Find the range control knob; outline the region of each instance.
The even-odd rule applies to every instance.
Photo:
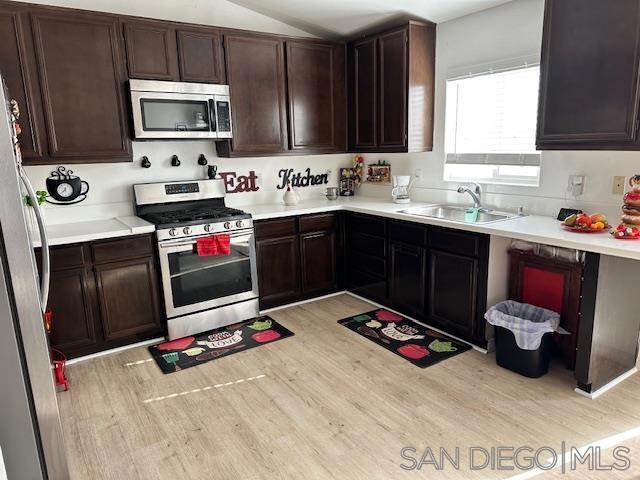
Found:
[[[225,222],[224,224],[224,228],[226,229],[230,229],[231,227],[231,223],[229,222]]]
[[[236,226],[240,228],[241,226],[242,228],[244,224],[243,224],[242,220],[238,220],[237,222],[236,220]]]
[[[169,233],[169,235],[173,237],[178,235],[178,233],[177,229],[173,228],[171,228],[168,233]]]
[[[205,232],[211,232],[213,227],[212,226],[211,224],[206,224],[204,227]]]
[[[183,230],[184,234],[187,235],[191,234],[192,230],[191,228],[187,226],[188,227],[184,227]]]

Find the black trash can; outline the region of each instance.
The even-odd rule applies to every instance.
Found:
[[[514,334],[508,329],[503,327],[495,326],[495,337],[496,363],[500,366],[530,378],[537,378],[545,375],[548,371],[553,348],[553,343],[552,332],[543,335],[539,348],[535,350],[526,350],[522,349],[517,345]]]
[[[538,378],[547,373],[554,345],[552,335],[559,325],[560,317],[558,313],[528,304],[507,300],[490,308],[485,315],[485,319],[495,327],[495,341],[496,361],[498,365],[530,378]],[[515,331],[518,336],[518,342]]]

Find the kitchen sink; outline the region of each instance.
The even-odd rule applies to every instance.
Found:
[[[469,222],[465,221],[465,212],[469,207],[449,205],[434,205],[425,207],[414,207],[398,211],[400,213],[417,216],[435,218],[462,223],[467,223],[484,224],[506,220],[518,217],[516,213],[501,212],[485,208],[480,208],[475,222]]]

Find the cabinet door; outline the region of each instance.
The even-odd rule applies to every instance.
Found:
[[[295,150],[304,149],[326,151],[337,151],[344,150],[345,136],[345,83],[344,46],[297,41],[287,42],[287,75],[289,115],[290,149]]]
[[[51,275],[51,285],[48,306],[52,313],[52,328],[50,336],[51,345],[70,357],[75,356],[95,350],[95,345],[99,342],[98,334],[96,330],[94,285],[93,274],[83,267],[64,270],[53,271]]]
[[[51,159],[56,162],[77,162],[86,163],[131,160],[131,146],[128,137],[125,113],[124,88],[125,72],[117,17],[92,13],[60,13],[48,11],[37,11],[31,14],[33,27]]]
[[[22,153],[25,163],[42,158],[46,153],[46,142],[44,122],[34,53],[28,15],[21,10],[3,4],[0,8],[0,35],[3,40],[0,44],[0,69],[11,99],[15,99],[18,103],[21,113],[19,121],[22,131],[19,138]]]
[[[131,78],[177,81],[179,80],[176,35],[176,31],[169,22],[139,20],[123,24],[129,74]]]
[[[257,265],[261,308],[268,308],[294,299],[300,294],[300,260],[298,236],[294,235],[270,239],[256,241],[257,255]]]
[[[391,303],[399,310],[412,316],[420,318],[424,315],[425,297],[426,291],[425,287],[426,273],[425,249],[417,246],[393,242],[390,249],[390,278],[389,295]]]
[[[379,147],[397,148],[401,149],[406,148],[407,129],[407,31],[405,27],[401,29],[381,35],[378,40],[378,70],[379,88],[378,143]]]
[[[146,257],[137,259],[104,264],[94,266],[97,286],[97,295],[101,314],[104,337],[107,342],[126,338],[135,339],[149,336],[155,333],[160,334],[164,331],[161,322],[156,269],[153,258]]]
[[[640,3],[636,0],[617,0],[613,2],[604,2],[600,0],[547,0],[546,5],[541,66],[541,84],[539,101],[537,143],[539,148],[553,148],[557,145],[575,146],[604,144],[624,146],[635,142],[637,133],[639,96],[638,85],[638,68],[640,56]]]
[[[222,59],[221,38],[220,31],[213,29],[179,29],[177,33],[180,74],[182,81],[192,82],[213,83],[219,84],[225,81],[224,69]]]
[[[317,292],[335,289],[337,285],[336,264],[336,234],[332,231],[304,234],[300,236],[302,284],[302,292],[307,293]]]
[[[369,38],[353,43],[349,46],[348,64],[350,89],[348,98],[349,104],[348,108],[349,114],[349,148],[353,150],[368,149],[374,149],[377,145],[377,42],[376,38]]]
[[[227,35],[224,39],[227,78],[230,89],[234,135],[232,142],[232,151],[236,154],[251,154],[284,152],[287,148],[287,136],[283,45],[281,40],[270,36],[248,35]]]
[[[477,259],[437,250],[430,250],[429,257],[429,269],[427,305],[427,321],[443,328],[447,331],[467,339],[473,339],[475,330],[477,307],[478,269],[478,263]]]

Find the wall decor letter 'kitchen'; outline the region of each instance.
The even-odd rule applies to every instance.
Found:
[[[328,177],[330,173],[312,175],[310,169],[311,168],[306,168],[305,173],[303,174],[299,172],[294,175],[294,169],[281,169],[278,175],[282,182],[276,188],[281,190],[287,187],[289,181],[293,187],[303,187],[327,184],[329,183]]]
[[[248,175],[239,175],[235,172],[220,172],[219,175],[224,181],[226,192],[229,193],[256,192],[259,188],[256,183],[258,177],[254,171],[250,171]]]

